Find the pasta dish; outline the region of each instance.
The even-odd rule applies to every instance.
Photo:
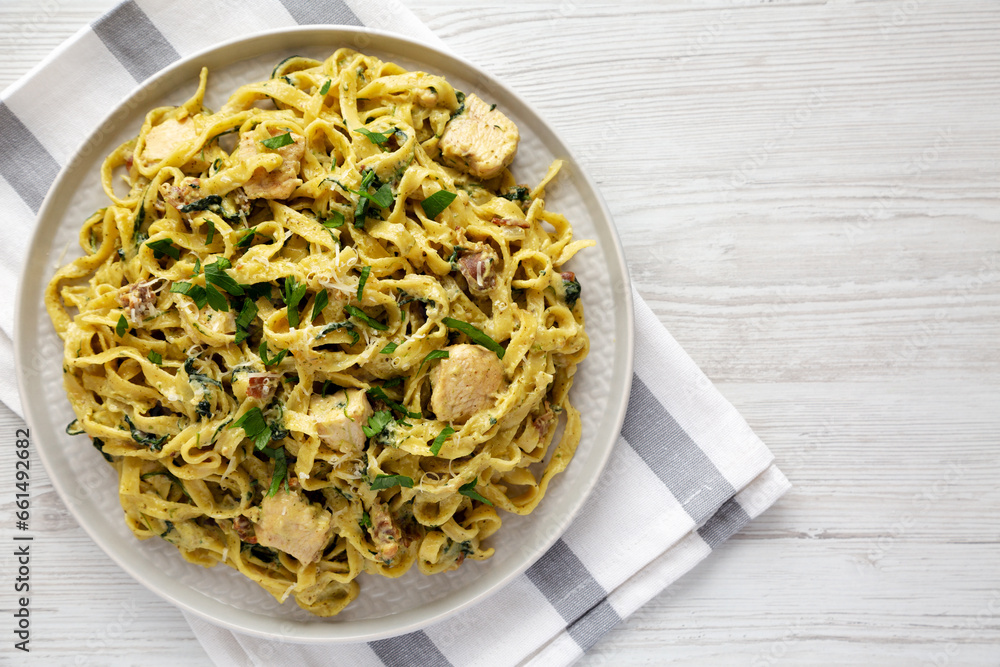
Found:
[[[566,469],[581,437],[581,420],[568,397],[577,366],[589,352],[578,280],[563,265],[593,241],[574,240],[568,220],[544,207],[545,189],[561,168],[558,160],[534,187],[517,184],[508,168],[517,152],[519,129],[501,110],[472,94],[465,96],[440,76],[417,72],[345,48],[323,61],[294,56],[279,63],[268,80],[242,86],[215,112],[203,104],[209,74],[202,70],[197,91],[185,104],[150,110],[138,136],[116,148],[102,163],[102,183],[110,204],[84,221],[79,238],[84,255],[59,269],[45,291],[45,305],[64,346],[64,385],[76,417],[66,432],[86,435],[117,473],[125,521],[139,539],[162,537],[194,564],[232,566],[283,602],[290,596],[313,615],[334,616],[358,595],[360,573],[398,577],[414,566],[427,575],[492,556],[486,541],[501,525],[499,510],[527,515],[539,504],[553,476]]]

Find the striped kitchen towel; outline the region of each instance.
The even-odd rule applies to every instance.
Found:
[[[569,529],[539,561],[496,594],[457,615],[416,632],[384,640],[335,647],[288,644],[238,634],[189,616],[191,628],[218,665],[262,665],[277,664],[369,666],[422,665],[567,665],[579,657],[605,633],[678,578],[772,504],[790,487],[770,452],[635,294],[636,366],[624,427],[601,482]],[[12,369],[13,299],[36,214],[51,183],[87,135],[130,89],[176,59],[228,39],[267,29],[312,23],[362,25],[398,32],[441,48],[446,46],[397,1],[330,0],[127,0],[75,35],[0,98],[0,199],[6,216],[0,227],[0,386],[0,400],[20,413]],[[60,103],[67,85],[73,85],[74,105]]]

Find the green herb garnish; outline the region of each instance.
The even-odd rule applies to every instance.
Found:
[[[234,296],[244,296],[244,289],[230,276],[226,273],[226,269],[232,267],[231,262],[227,259],[220,257],[215,263],[204,265],[204,270],[206,282],[216,286]]]
[[[431,453],[436,457],[439,453],[441,448],[449,436],[455,433],[455,430],[450,426],[446,426],[434,440],[430,448]]]
[[[326,288],[318,292],[315,298],[310,321],[314,322],[328,304],[329,300],[328,294]]]
[[[208,304],[207,292],[203,287],[187,282],[174,282],[171,286],[170,291],[174,293],[179,293],[190,297],[199,309],[203,308]]]
[[[148,241],[145,245],[153,249],[155,259],[160,259],[167,256],[179,261],[180,255],[180,249],[173,245],[173,239],[168,238],[153,241]]]
[[[262,412],[259,407],[254,407],[245,413],[228,427],[230,429],[242,427],[247,438],[251,439],[254,443],[256,449],[261,450],[270,442],[272,434],[272,430],[265,420]]]
[[[389,342],[380,350],[380,354],[390,354],[394,352],[397,348],[398,344],[394,342]]]
[[[372,318],[359,308],[349,305],[345,306],[345,311],[350,315],[359,319],[372,328],[377,330],[384,331],[388,330],[388,326],[379,322]]]
[[[438,359],[449,358],[449,352],[446,350],[433,350],[426,355],[422,361],[418,368],[417,374],[419,374],[423,367],[426,362]]]
[[[287,318],[290,327],[294,328],[298,326],[299,320],[298,305],[305,296],[308,286],[304,283],[299,286],[294,276],[290,276],[285,279],[284,285],[283,298],[287,308]]]
[[[366,438],[371,438],[382,432],[386,425],[393,421],[391,410],[381,410],[374,413],[368,420],[367,425],[362,425],[362,429]]]
[[[122,338],[126,332],[128,328],[128,323],[124,315],[122,314],[117,322],[115,327],[115,331],[118,337]]]
[[[258,349],[258,354],[263,364],[267,367],[279,364],[289,352],[287,349],[279,351],[273,358],[268,359],[268,346],[266,340],[262,340]]]
[[[319,94],[325,96],[328,92],[330,88],[331,84],[331,80],[327,79],[324,83],[319,92]]]
[[[149,361],[157,365],[162,364],[162,355],[152,350],[148,354]]]
[[[208,284],[205,289],[207,301],[210,307],[217,311],[226,312],[230,311],[228,301],[223,293],[218,290],[214,285]]]
[[[443,190],[442,189],[420,202],[426,216],[433,220],[444,210],[448,207],[457,196],[456,194]]]
[[[354,131],[367,137],[371,143],[380,146],[388,141],[391,135],[392,137],[392,132],[387,134],[368,130],[365,128],[359,128]]]
[[[288,483],[287,461],[284,448],[258,447],[261,451],[274,460],[275,464],[271,483],[268,491],[265,497],[273,497],[284,481],[285,491],[289,492]]]
[[[268,148],[274,150],[295,143],[290,132],[285,132],[284,134],[272,137],[261,141],[261,143]]]
[[[371,266],[364,266],[361,270],[359,282],[357,289],[357,299],[359,302],[363,300],[363,291],[371,270]]]
[[[381,400],[389,407],[404,414],[408,417],[414,419],[419,419],[423,417],[422,413],[416,412],[411,412],[402,405],[392,400],[384,391],[380,386],[372,386],[366,392],[371,396]]]
[[[343,213],[336,211],[331,211],[331,217],[323,221],[321,224],[328,229],[336,229],[340,227],[344,224],[345,220]]]
[[[492,351],[497,354],[498,358],[503,359],[505,353],[505,349],[490,337],[479,329],[470,324],[463,321],[448,317],[442,319],[442,321],[445,325],[466,335],[476,343]]]
[[[409,477],[401,475],[387,475],[379,474],[370,484],[371,490],[379,490],[392,488],[396,486],[411,488],[413,487],[413,480]]]
[[[459,492],[460,494],[487,504],[493,507],[493,503],[481,495],[476,490],[476,479],[461,487],[460,486]]]

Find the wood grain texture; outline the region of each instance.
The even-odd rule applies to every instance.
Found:
[[[536,106],[581,158],[613,211],[635,283],[662,321],[769,445],[796,488],[689,575],[608,634],[581,662],[585,665],[1000,665],[1000,248],[1000,5],[990,2],[739,2],[718,4],[539,2],[529,4],[412,0],[407,4],[457,52],[490,71]],[[37,606],[30,664],[207,664],[180,613],[130,580],[77,527],[36,467],[35,500]],[[67,2],[39,12],[35,3],[18,0],[0,5],[0,84],[6,86],[112,1]],[[0,516],[11,517],[10,495],[0,498]],[[12,453],[0,447],[0,469],[9,470]],[[4,417],[0,432],[6,443],[14,426]]]

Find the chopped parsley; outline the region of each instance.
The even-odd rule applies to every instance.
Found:
[[[345,220],[343,213],[336,211],[331,211],[330,215],[331,217],[323,221],[321,224],[328,229],[336,229],[340,227],[344,224]]]
[[[388,330],[388,326],[379,322],[368,315],[360,309],[350,305],[345,306],[345,311],[350,315],[362,321],[372,328],[380,331],[384,331]]]
[[[280,363],[290,351],[286,349],[277,352],[273,358],[268,358],[268,346],[266,340],[261,340],[261,341],[258,351],[258,355],[265,367],[276,365]]]
[[[333,323],[324,327],[316,337],[317,340],[322,338],[328,334],[340,329],[345,329],[352,338],[351,346],[355,344],[360,340],[360,336],[355,330],[354,323],[347,321],[339,323]]]
[[[424,358],[418,368],[417,374],[419,374],[423,367],[425,363],[437,359],[449,358],[449,352],[446,350],[431,350]]]
[[[380,350],[380,354],[390,354],[394,352],[397,348],[398,344],[394,342],[389,342]]]
[[[271,440],[272,432],[271,427],[267,424],[259,407],[254,407],[246,412],[236,421],[229,425],[228,429],[238,428],[242,428],[247,438],[251,439],[254,443],[257,450],[263,450]]]
[[[404,406],[392,400],[384,391],[380,386],[372,386],[367,391],[368,395],[381,400],[389,407],[413,419],[419,419],[424,416],[418,412],[411,412]]]
[[[204,266],[204,270],[206,282],[219,288],[234,296],[244,296],[244,291],[242,286],[226,273],[226,269],[231,268],[232,264],[229,260],[221,257],[215,262]]]
[[[330,88],[331,84],[331,80],[328,78],[320,89],[319,94],[325,96],[328,92]]]
[[[283,299],[287,307],[287,319],[290,327],[294,328],[298,326],[300,321],[298,309],[299,304],[306,294],[307,288],[306,284],[298,284],[294,276],[288,276],[284,282]]]
[[[210,219],[206,219],[208,228],[206,239],[206,245],[211,244],[214,239],[215,231],[216,231],[214,222]]]
[[[433,220],[443,211],[448,207],[457,196],[456,194],[442,189],[420,202],[426,216]]]
[[[274,460],[274,470],[271,483],[268,491],[265,497],[273,497],[284,481],[285,491],[289,492],[288,479],[287,461],[284,448],[271,448],[266,446],[257,448]]]
[[[370,486],[371,490],[379,490],[392,488],[396,486],[411,488],[413,487],[413,481],[410,477],[402,475],[390,475],[378,474],[376,479],[370,482]]]
[[[362,425],[362,429],[366,438],[371,438],[381,433],[386,426],[393,420],[392,414],[390,410],[380,410],[369,417],[367,425]]]
[[[224,295],[212,284],[208,284],[205,289],[207,301],[210,307],[217,311],[226,312],[230,311],[228,301]]]
[[[430,448],[431,453],[436,457],[439,453],[441,448],[449,436],[455,433],[455,430],[450,426],[446,426],[435,438]]]
[[[454,318],[446,317],[442,321],[445,325],[466,335],[476,343],[492,351],[497,354],[498,358],[503,359],[505,353],[505,349],[490,337],[479,329],[468,323]]]
[[[207,292],[203,287],[187,282],[174,282],[171,286],[170,291],[174,293],[179,293],[190,297],[199,309],[203,308],[208,304]]]
[[[487,504],[493,507],[493,503],[481,495],[476,490],[476,480],[474,480],[464,485],[459,490],[460,494]]]
[[[390,137],[392,136],[393,132],[385,133],[376,132],[368,130],[365,128],[359,128],[354,131],[367,137],[371,143],[380,146],[380,147],[387,142]]]
[[[128,323],[124,315],[122,314],[117,322],[115,327],[115,331],[118,337],[122,339],[128,328]]]
[[[162,364],[162,355],[150,349],[148,356],[149,361],[157,365]]]
[[[144,244],[153,250],[155,259],[161,259],[167,256],[179,261],[180,256],[180,251],[178,247],[174,246],[171,237],[154,241],[149,241]]]
[[[326,289],[324,289],[317,293],[315,298],[310,321],[314,322],[328,304],[329,298]]]
[[[252,228],[244,235],[240,238],[236,245],[236,246],[240,248],[244,248],[249,247],[252,243],[254,238],[257,233],[256,228]]]
[[[273,150],[295,143],[290,132],[285,132],[284,134],[272,137],[261,141],[264,146]]]
[[[361,270],[359,282],[357,290],[357,299],[359,302],[363,300],[363,291],[371,270],[371,266],[364,266]]]

